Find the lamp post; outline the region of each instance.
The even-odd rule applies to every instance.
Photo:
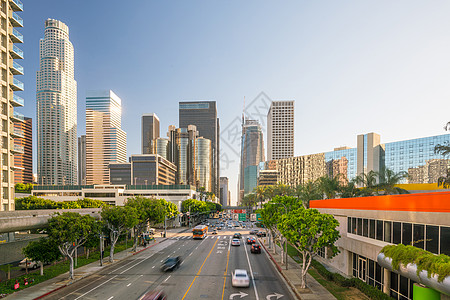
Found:
[[[102,233],[100,233],[100,266],[103,266],[103,243],[102,241],[103,237]]]

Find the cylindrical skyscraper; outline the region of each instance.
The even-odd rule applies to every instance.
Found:
[[[77,183],[77,86],[74,77],[74,51],[73,46],[69,39],[69,29],[63,22],[48,18],[45,22],[45,29],[44,38],[40,40],[40,68],[37,73],[37,89],[36,93],[37,109],[37,158],[38,183],[43,184],[51,184],[60,185]]]

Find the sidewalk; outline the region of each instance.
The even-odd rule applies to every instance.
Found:
[[[99,266],[99,261],[94,262],[76,269],[75,270],[75,280],[68,280],[69,276],[67,272],[58,276],[36,285],[14,293],[7,296],[6,299],[19,299],[23,300],[30,299],[39,299],[45,297],[53,292],[63,288],[66,286],[95,273],[111,265],[108,261],[108,257],[106,257],[103,262],[103,266]],[[155,235],[155,242],[150,244],[146,247],[138,246],[136,253],[130,252],[130,249],[120,252],[114,254],[114,259],[115,263],[128,257],[143,251],[156,245],[167,239],[189,230],[191,230],[185,227],[178,228],[167,230],[167,237],[161,237],[161,230],[158,230]]]
[[[294,292],[297,295],[298,299],[307,300],[321,300],[336,299],[331,293],[318,282],[308,273],[306,280],[307,285],[307,289],[304,290],[300,288],[300,282],[301,284],[300,275],[301,269],[298,263],[297,263],[292,259],[288,256],[288,270],[285,269],[285,264],[281,264],[281,248],[276,245],[276,254],[273,253],[273,249],[268,249],[268,237],[264,238],[259,238],[261,244],[265,249],[270,258],[275,265],[278,270]]]

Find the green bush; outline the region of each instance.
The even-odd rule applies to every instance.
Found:
[[[75,201],[61,201],[59,202],[41,198],[34,196],[27,196],[29,197],[16,198],[15,203],[15,210],[24,210],[47,209],[68,209],[91,208],[99,208],[103,207],[107,205],[103,201],[90,199],[88,198],[83,199],[79,199]]]

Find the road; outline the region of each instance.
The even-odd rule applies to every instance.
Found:
[[[188,300],[209,299],[241,299],[245,300],[256,299],[266,300],[285,299],[292,299],[290,292],[281,279],[277,271],[272,266],[265,253],[257,254],[250,253],[250,246],[245,244],[245,240],[248,235],[248,230],[242,229],[219,231],[218,235],[209,234],[204,240],[193,240],[191,233],[182,233],[136,255],[112,265],[101,272],[90,276],[49,295],[44,299],[103,299],[107,300],[124,299],[137,299],[148,291],[157,290],[163,290],[168,299]],[[231,286],[231,274],[233,270],[238,268],[247,270],[251,279],[250,288],[236,288]],[[160,270],[160,266],[163,260],[170,256],[182,256],[183,262],[179,269],[165,273]],[[231,246],[231,237],[234,232],[242,232],[241,246]]]

